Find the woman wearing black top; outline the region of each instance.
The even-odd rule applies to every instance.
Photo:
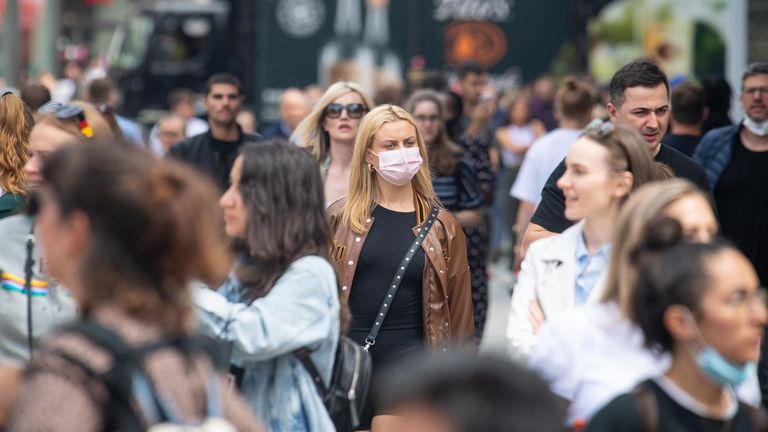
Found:
[[[768,431],[768,423],[763,413],[738,401],[733,388],[754,373],[767,313],[758,295],[758,279],[749,261],[734,247],[721,241],[705,244],[682,243],[682,229],[677,221],[666,219],[654,225],[646,237],[646,241],[631,254],[640,271],[632,303],[632,313],[643,332],[647,346],[671,353],[673,366],[662,376],[640,383],[632,393],[617,397],[593,417],[586,431]]]
[[[466,242],[459,223],[446,211],[440,208],[435,218],[431,211],[439,205],[430,180],[426,149],[412,116],[398,106],[382,105],[369,112],[362,120],[355,143],[348,196],[329,207],[333,237],[330,255],[338,274],[342,301],[348,302],[353,317],[349,335],[360,344],[365,344],[375,322],[381,323],[381,330],[370,349],[375,373],[409,353],[427,350],[435,352],[446,351],[457,345],[467,346],[472,344],[473,327],[470,291],[470,276],[466,258]],[[377,431],[397,430],[397,419],[370,405],[364,412],[360,428]],[[401,263],[417,235],[424,236],[419,250],[413,249],[413,255],[392,300],[388,300],[391,284],[403,267]],[[382,322],[379,308],[386,302],[388,312]],[[428,220],[435,221],[430,230],[423,231]]]

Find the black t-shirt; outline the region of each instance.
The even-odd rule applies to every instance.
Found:
[[[699,416],[679,404],[674,400],[653,380],[647,380],[639,385],[649,385],[657,403],[657,416],[658,422],[655,430],[667,432],[704,432],[715,431],[750,432],[754,431],[748,407],[740,402],[736,414],[731,421],[717,420]],[[643,432],[643,416],[638,407],[636,396],[629,393],[617,397],[598,412],[590,421],[584,432]]]
[[[214,169],[225,185],[229,186],[229,178],[230,172],[235,160],[242,141],[239,139],[235,141],[224,141],[216,139],[211,136],[210,141],[210,145],[213,152],[213,159]]]
[[[564,216],[565,206],[565,199],[562,191],[556,185],[557,180],[564,174],[566,169],[564,159],[555,169],[547,180],[541,194],[542,198],[530,222],[539,225],[551,232],[560,233],[574,224]],[[657,162],[663,163],[670,167],[678,177],[689,179],[703,190],[709,192],[710,188],[705,172],[699,164],[676,150],[661,144],[660,149],[655,158]]]
[[[664,145],[668,146],[677,150],[687,156],[691,158],[702,136],[686,135],[680,135],[670,134],[664,137]]]
[[[369,333],[391,282],[403,257],[415,238],[412,228],[417,225],[416,212],[397,212],[378,206],[373,211],[374,220],[361,251],[352,283],[348,302],[352,315],[350,335],[353,339],[362,344]],[[425,258],[423,250],[419,249],[415,255],[400,285],[371,352],[375,362],[404,349],[415,347],[423,348],[424,343],[422,287]]]
[[[768,284],[768,194],[763,190],[768,183],[768,152],[754,152],[747,149],[741,141],[739,134],[736,134],[733,143],[731,160],[721,175],[714,189],[715,198],[723,235],[735,244],[747,257],[755,267],[762,285]]]

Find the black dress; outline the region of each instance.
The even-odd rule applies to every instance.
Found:
[[[361,251],[350,291],[348,303],[352,314],[352,319],[349,336],[362,346],[369,333],[391,282],[403,257],[415,238],[412,228],[417,225],[416,212],[397,212],[377,205],[372,214],[374,220]],[[423,318],[423,296],[422,287],[425,258],[423,250],[419,249],[407,270],[380,330],[375,344],[370,350],[373,362],[374,384],[377,379],[377,373],[403,358],[425,350]],[[376,390],[374,386],[369,393],[368,402],[363,412],[360,429],[369,429],[373,415],[384,414],[372,404]]]
[[[486,267],[490,240],[488,213],[486,212],[482,223],[476,227],[464,228],[464,232],[467,240],[467,253],[468,263],[471,273],[472,299],[476,343],[480,343],[486,318],[488,302],[487,271]],[[486,208],[492,205],[495,188],[495,176],[493,172],[489,152],[492,141],[464,135],[458,142],[462,147],[475,173],[476,179],[475,183],[480,194],[483,198],[483,204]]]

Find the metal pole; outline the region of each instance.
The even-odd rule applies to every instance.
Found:
[[[747,64],[748,35],[748,29],[747,0],[732,0],[728,2],[728,14],[729,12],[726,52],[726,78],[732,87],[731,119],[737,122],[742,119],[742,112],[739,100],[739,96],[741,92],[741,75]]]
[[[9,85],[18,87],[20,83],[20,46],[21,42],[19,4],[19,0],[6,0],[5,30],[4,35],[6,56],[5,63],[6,79]]]

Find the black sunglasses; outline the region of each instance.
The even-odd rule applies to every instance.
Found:
[[[346,110],[349,117],[353,119],[358,119],[362,117],[365,113],[366,109],[364,105],[359,103],[355,103],[344,105],[336,103],[332,103],[325,107],[325,116],[329,118],[335,119],[341,116],[343,111]]]

